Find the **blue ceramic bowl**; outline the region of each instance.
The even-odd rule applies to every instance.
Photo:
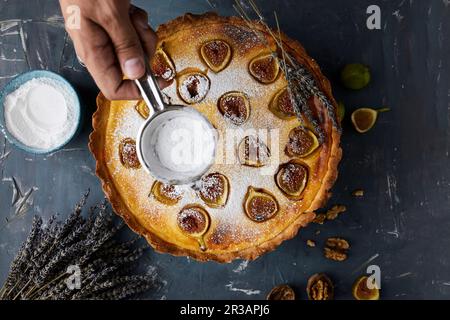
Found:
[[[60,75],[46,70],[34,70],[18,75],[5,85],[0,91],[0,130],[9,142],[19,148],[27,152],[35,154],[45,154],[54,152],[62,148],[74,138],[78,133],[81,127],[82,118],[81,115],[80,104],[78,96],[72,85]],[[70,94],[74,102],[75,116],[73,120],[77,122],[72,131],[68,136],[68,139],[58,146],[51,149],[39,149],[28,146],[17,140],[13,135],[9,133],[5,122],[4,111],[4,101],[7,96],[29,80],[35,79],[36,78],[46,78],[55,81]]]

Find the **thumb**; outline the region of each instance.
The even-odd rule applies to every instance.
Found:
[[[144,55],[138,34],[137,34],[128,14],[124,15],[121,15],[118,19],[108,22],[108,26],[104,27],[110,38],[114,47],[119,62],[123,73],[126,77],[132,80],[142,77],[145,73],[145,68]]]

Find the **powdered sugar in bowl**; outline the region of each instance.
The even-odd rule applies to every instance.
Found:
[[[31,153],[42,154],[53,152],[63,147],[75,136],[79,129],[81,121],[80,103],[77,94],[71,85],[62,77],[52,72],[41,70],[36,70],[19,75],[8,83],[0,92],[0,129],[9,142],[21,149]]]

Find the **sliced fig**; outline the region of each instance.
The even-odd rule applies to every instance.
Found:
[[[238,152],[239,160],[242,165],[254,167],[260,167],[264,166],[269,162],[270,158],[270,151],[266,144],[260,140],[258,136],[246,136],[240,143],[238,147]]]
[[[298,157],[303,158],[308,156],[314,152],[319,146],[319,142],[315,134],[311,130],[301,127],[296,127],[290,131],[289,136],[289,140],[286,146],[285,151],[286,155],[293,157]]]
[[[151,68],[154,75],[168,81],[172,80],[176,74],[175,67],[172,61],[165,51],[161,48],[159,48],[154,55],[151,62]]]
[[[380,296],[380,290],[376,282],[372,279],[367,276],[360,276],[355,282],[352,288],[352,292],[353,296],[356,300],[379,300]]]
[[[206,210],[199,206],[195,205],[191,205],[183,208],[179,213],[177,219],[178,225],[181,230],[185,233],[193,237],[197,236],[201,236],[205,234],[209,227],[210,221],[209,215]]]
[[[208,77],[202,73],[198,72],[199,73],[187,73],[180,76],[178,86],[178,90],[179,94],[183,101],[189,104],[193,104],[201,102],[206,96],[209,91],[210,85],[210,81]]]
[[[126,138],[121,141],[121,142],[119,146],[119,154],[120,160],[123,166],[130,169],[138,169],[142,166],[141,165],[138,158],[136,150],[136,143],[134,139],[130,138]]]
[[[251,61],[249,65],[249,71],[252,76],[258,81],[264,84],[268,84],[273,82],[277,79],[279,72],[279,64],[277,58],[270,53],[269,53],[258,56]]]
[[[279,210],[279,206],[277,201],[274,196],[264,189],[258,188],[249,187],[245,199],[244,204],[244,208],[245,212],[250,219],[256,222],[263,222],[269,220],[277,214]]]
[[[244,93],[235,91],[237,92],[229,92],[225,94],[219,99],[218,104],[218,108],[222,115],[228,120],[235,125],[239,126],[246,122],[250,115],[250,104],[248,99]]]
[[[200,52],[203,59],[208,66],[211,70],[217,73],[223,70],[227,66],[231,59],[231,48],[229,44],[222,40],[212,40],[202,45]]]
[[[209,207],[216,208],[223,207],[226,203],[228,199],[229,191],[229,182],[227,178],[223,174],[217,173],[212,173],[203,177],[200,182],[199,194],[201,198]]]
[[[140,114],[142,118],[147,119],[150,115],[150,110],[144,100],[140,100],[136,106],[135,107],[136,111]]]
[[[286,87],[278,92],[273,98],[269,107],[270,111],[275,114],[278,118],[285,120],[296,119],[296,114],[294,109],[294,105],[288,87]]]
[[[167,205],[174,205],[178,203],[183,197],[183,193],[179,186],[171,185],[163,183],[159,181],[155,181],[153,185],[151,190],[151,194],[160,202]]]
[[[209,215],[206,210],[201,207],[197,205],[188,205],[182,209],[179,213],[177,217],[177,222],[178,226],[183,233],[190,237],[197,239],[201,250],[203,251],[207,250],[203,237],[208,230],[210,223],[210,219]]]
[[[306,166],[296,160],[293,160],[289,162],[280,166],[275,178],[277,185],[284,194],[289,198],[293,200],[300,200],[303,192],[307,184],[308,178],[308,170]]]

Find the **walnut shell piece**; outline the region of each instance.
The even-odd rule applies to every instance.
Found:
[[[136,148],[136,143],[134,139],[130,138],[125,138],[120,142],[119,149],[119,154],[120,160],[122,164],[125,168],[132,169],[138,169],[142,166],[141,165],[138,158]]]
[[[286,285],[281,285],[274,287],[269,293],[266,298],[268,300],[295,300],[295,293],[293,289],[290,286]]]
[[[239,161],[242,165],[259,168],[267,165],[270,159],[270,151],[266,144],[257,136],[250,135],[245,137],[239,144],[238,149],[238,153]]]
[[[155,181],[151,189],[151,194],[160,202],[167,205],[174,205],[178,203],[183,197],[183,193],[179,186],[171,185],[166,184],[159,181]]]
[[[228,199],[229,191],[229,182],[227,178],[223,174],[217,173],[212,173],[205,176],[201,179],[200,184],[199,194],[202,200],[210,207],[215,208],[219,208],[225,206]]]
[[[205,98],[209,91],[210,87],[210,82],[209,78],[205,75],[199,72],[190,72],[181,75],[178,79],[178,92],[181,98],[185,103],[190,104],[195,104],[201,102]]]
[[[279,72],[279,64],[277,58],[271,53],[267,53],[256,57],[250,62],[249,67],[249,72],[255,79],[261,83],[265,84],[269,84],[273,82],[277,79]]]
[[[353,296],[356,300],[379,300],[380,296],[380,290],[377,286],[375,281],[374,280],[371,284],[371,290],[368,285],[371,280],[370,280],[368,276],[360,276],[355,282],[352,288],[352,292]]]
[[[325,245],[324,252],[325,257],[328,259],[341,262],[347,259],[347,253],[350,246],[347,240],[340,238],[328,238]]]
[[[276,116],[281,119],[285,120],[296,119],[296,114],[294,109],[294,105],[288,87],[285,87],[276,93],[269,106],[269,110]]]
[[[174,64],[170,58],[165,51],[160,47],[155,53],[151,61],[151,69],[154,75],[168,81],[172,80],[175,77],[176,73]]]
[[[294,200],[299,200],[302,198],[302,194],[306,187],[308,179],[308,169],[304,164],[299,161],[294,159],[287,163],[281,165],[275,177],[276,183],[279,188],[289,199]]]
[[[318,273],[311,276],[308,280],[306,289],[309,300],[333,300],[334,296],[334,286],[330,278],[326,274],[322,273]]]
[[[247,97],[243,92],[234,91],[223,94],[218,101],[218,108],[221,114],[229,121],[233,124],[237,126],[241,125],[246,122],[250,115],[250,105],[249,101]]]
[[[229,62],[230,62],[232,53],[230,45],[226,42],[222,40],[213,40],[207,42],[203,44],[200,50],[201,56],[209,68],[216,73],[217,73],[225,69]]]
[[[318,140],[315,134],[310,130],[306,128],[300,127],[296,127],[290,131],[289,136],[289,140],[286,146],[285,151],[286,155],[290,157],[295,157],[304,158],[308,156],[314,152],[320,145]]]
[[[277,214],[279,210],[279,206],[277,201],[274,196],[264,189],[260,188],[255,188],[250,186],[247,192],[244,203],[244,208],[245,212],[250,219],[256,222],[263,222],[268,220],[272,218]]]

